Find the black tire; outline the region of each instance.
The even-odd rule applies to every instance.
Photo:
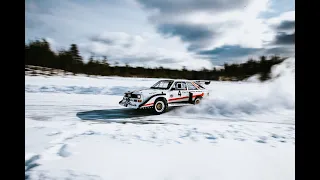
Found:
[[[202,97],[196,97],[194,101],[194,104],[197,105],[201,103]]]
[[[167,111],[168,107],[167,103],[166,102],[163,98],[159,98],[161,99],[157,99],[154,104],[153,109],[154,114],[157,114],[158,115],[163,113]]]

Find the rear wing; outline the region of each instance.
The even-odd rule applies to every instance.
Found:
[[[212,82],[208,80],[194,80],[192,81],[198,84],[203,84],[208,85]]]
[[[206,89],[202,86],[205,84],[205,85],[209,85],[211,81],[205,80],[193,80],[194,83],[199,87],[201,88],[199,89]]]

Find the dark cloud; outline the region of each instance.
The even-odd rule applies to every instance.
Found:
[[[98,36],[93,36],[89,38],[90,41],[95,42],[99,42],[104,44],[111,45],[115,43],[114,40],[107,38],[102,38]]]
[[[294,46],[286,46],[271,48],[243,48],[239,46],[222,46],[222,47],[211,50],[198,52],[199,55],[202,55],[202,57],[209,60],[214,64],[218,65],[222,65],[225,63],[238,63],[246,61],[250,58],[258,58],[259,56],[266,55],[266,56],[273,55],[286,56],[290,56],[294,55],[295,51]]]
[[[265,56],[266,55],[272,55],[289,56],[293,55],[295,52],[294,46],[295,44],[295,32],[291,32],[295,30],[295,20],[291,21],[285,20],[287,21],[283,21],[278,25],[273,27],[277,34],[274,38],[274,40],[267,44],[272,46],[276,45],[278,47],[269,48],[265,48],[263,52]]]
[[[295,21],[283,21],[279,24],[281,25],[278,25],[276,29],[280,31],[283,30],[291,30],[295,29]]]
[[[193,52],[198,50],[201,49],[201,46],[199,45],[192,44],[188,46],[187,49],[189,51]]]
[[[225,21],[219,24],[215,24],[215,27],[211,27],[204,25],[195,24],[184,22],[184,23],[176,21],[177,17],[182,17],[189,13],[201,12],[216,13],[226,12],[238,9],[242,9],[253,0],[184,0],[137,0],[147,9],[158,10],[159,13],[153,14],[149,17],[149,21],[155,25],[159,33],[166,37],[174,37],[172,36],[180,37],[181,40],[189,44],[188,51],[195,51],[207,46],[212,43],[212,41],[222,37],[221,35],[225,28],[230,28],[239,26],[238,22]]]
[[[126,48],[132,47],[136,41],[134,37],[130,36],[112,36],[113,35],[107,36],[99,35],[95,35],[90,37],[89,36],[89,40],[93,42],[98,42],[107,45],[114,46],[112,45],[117,45],[122,46]]]
[[[227,12],[234,10],[241,10],[247,5],[251,3],[251,0],[174,0],[138,0],[146,9],[157,10],[155,14],[152,14],[149,18],[150,22],[155,24],[158,32],[165,37],[180,37],[181,40],[188,43],[187,50],[194,52],[203,58],[208,59],[215,63],[233,61],[246,58],[252,55],[260,55],[264,53],[272,53],[276,52],[291,53],[287,46],[293,45],[295,41],[295,34],[287,34],[295,28],[295,21],[284,21],[279,25],[272,27],[278,34],[272,42],[267,43],[267,45],[275,45],[286,46],[285,48],[275,48],[268,50],[268,47],[258,48],[243,48],[239,46],[224,46],[211,50],[201,51],[201,49],[207,47],[212,44],[212,41],[216,41],[221,37],[223,37],[224,30],[227,29],[237,28],[239,26],[238,22],[230,22],[230,20],[226,20],[219,24],[212,24],[212,26],[196,25],[183,21],[184,23],[179,22],[179,18],[189,13],[205,12],[214,14],[215,13]]]
[[[189,12],[193,11],[199,11],[220,12],[227,11],[245,7],[251,0],[198,0],[138,0],[145,8],[152,9],[157,9],[162,13],[171,13],[173,14]]]
[[[230,46],[226,45],[226,46],[221,47],[213,49],[214,50],[202,51],[198,52],[198,54],[203,55],[208,55],[221,56],[228,57],[241,56],[248,55],[254,52],[261,50],[260,48],[243,48],[239,46]]]
[[[199,51],[198,54],[203,56],[204,58],[209,59],[215,64],[219,64],[221,65],[225,62],[234,62],[239,60],[240,57],[240,59],[247,58],[251,55],[253,54],[257,54],[262,51],[264,50],[260,48],[245,48],[238,46],[231,46],[227,45],[211,50],[203,51]]]
[[[295,44],[295,33],[292,34],[280,33],[275,37],[275,39],[273,43],[273,44],[280,45],[290,45]]]
[[[266,52],[263,54],[270,55],[275,55],[288,56],[292,56],[290,55],[294,54],[295,50],[293,47],[278,47],[274,48],[267,49],[263,52]]]
[[[208,38],[210,38],[214,35],[207,27],[203,26],[188,24],[161,24],[157,27],[158,33],[159,31],[162,35],[169,36],[178,36],[184,41],[189,41],[187,42],[194,41],[199,41],[204,40]]]
[[[206,26],[202,26],[189,24],[162,24],[158,25],[157,30],[158,32],[166,37],[171,37],[175,36],[179,37],[182,41],[191,43],[188,48],[188,50],[190,50],[194,51],[202,47],[203,45],[204,44],[217,35],[217,33],[210,31]]]

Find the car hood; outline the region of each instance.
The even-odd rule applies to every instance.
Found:
[[[167,91],[165,90],[156,89],[146,88],[148,89],[143,89],[132,91],[133,94],[141,94],[145,96],[147,96],[155,94],[159,94],[160,93],[161,95],[162,91],[164,93]]]

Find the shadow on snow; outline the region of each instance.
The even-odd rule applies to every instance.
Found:
[[[170,124],[168,123],[162,122],[159,120],[149,120],[145,117],[152,117],[150,116],[156,117],[162,115],[154,115],[152,111],[153,110],[148,109],[144,110],[130,109],[125,108],[121,109],[117,109],[95,110],[89,111],[79,112],[75,115],[82,120],[96,121],[98,122],[107,123],[111,123],[113,122],[127,124],[125,123],[144,124]],[[169,107],[168,111],[170,111],[177,108],[178,107]]]

